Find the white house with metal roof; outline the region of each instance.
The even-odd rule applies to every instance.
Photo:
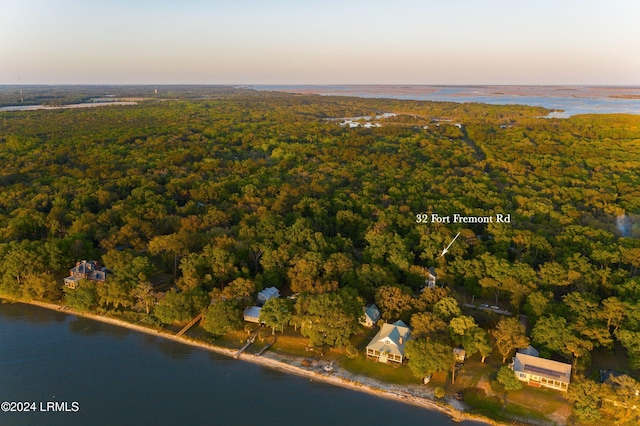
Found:
[[[248,322],[260,323],[260,317],[261,307],[256,306],[252,306],[246,308],[243,315],[243,319]]]
[[[272,298],[279,298],[280,294],[279,290],[275,287],[270,287],[265,289],[258,293],[257,300],[258,298],[258,302],[263,304],[268,300]]]
[[[401,321],[399,320],[392,324],[385,323],[367,346],[366,349],[367,358],[384,363],[393,362],[398,363],[402,363],[404,358],[404,348],[407,341],[410,337],[411,330]]]
[[[514,372],[518,379],[534,387],[546,387],[566,392],[570,382],[572,365],[521,353],[516,353],[512,363],[509,366]]]
[[[366,327],[370,328],[374,326],[378,320],[380,318],[381,314],[378,308],[374,303],[368,307],[363,307],[364,312],[362,317],[361,317],[359,322]]]

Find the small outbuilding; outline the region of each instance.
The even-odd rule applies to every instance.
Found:
[[[256,306],[252,306],[246,308],[243,315],[243,319],[248,322],[258,323],[259,325],[260,321],[260,317],[261,307]]]
[[[425,286],[428,288],[435,288],[437,279],[437,276],[435,272],[435,268],[431,267],[427,273],[427,277],[425,281]]]
[[[460,348],[454,348],[453,351],[454,357],[456,362],[461,363],[463,363],[465,361],[466,357],[466,352],[464,349]]]
[[[374,303],[368,307],[363,307],[364,312],[362,317],[361,317],[359,322],[366,327],[372,328],[380,318],[381,314],[378,308]]]

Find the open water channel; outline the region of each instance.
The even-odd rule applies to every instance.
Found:
[[[248,425],[428,425],[437,426],[454,424],[448,417],[441,413],[287,374],[249,363],[221,356],[201,349],[88,319],[22,304],[0,304],[0,401],[35,402],[37,410],[33,412],[0,412],[0,425]],[[41,402],[46,410],[47,402],[67,403],[68,412],[41,411]],[[463,422],[465,426],[482,423]]]

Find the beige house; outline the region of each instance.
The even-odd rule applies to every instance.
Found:
[[[545,387],[566,392],[570,382],[572,365],[563,363],[521,353],[516,353],[512,363],[509,366],[514,372],[518,379],[534,387]]]
[[[410,329],[400,320],[392,324],[385,323],[367,346],[366,349],[367,358],[384,363],[393,362],[398,363],[402,363],[404,358],[404,349],[406,342],[410,337]]]

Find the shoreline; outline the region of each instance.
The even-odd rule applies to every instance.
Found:
[[[445,414],[455,422],[470,421],[476,421],[492,425],[504,424],[480,415],[471,414],[445,403],[440,403],[426,397],[414,394],[406,390],[394,389],[395,385],[387,385],[374,379],[363,376],[346,377],[342,374],[321,372],[317,367],[307,368],[300,365],[301,361],[306,358],[268,353],[258,356],[251,354],[243,353],[238,359],[269,368],[352,390],[409,404]],[[0,299],[10,303],[21,303],[92,320],[163,338],[209,351],[221,355],[233,358],[237,351],[182,336],[177,336],[165,330],[159,330],[118,319],[85,312],[81,312],[52,303],[36,301],[18,301],[4,298]]]

